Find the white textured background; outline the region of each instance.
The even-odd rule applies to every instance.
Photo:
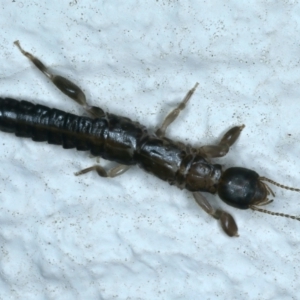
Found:
[[[18,38],[25,49],[35,54],[54,70],[68,77],[83,88],[91,104],[100,106],[107,111],[127,116],[154,129],[197,81],[200,85],[188,107],[167,132],[170,138],[197,145],[216,142],[231,126],[246,124],[240,139],[225,158],[217,161],[228,166],[244,166],[284,184],[300,187],[299,134],[300,122],[300,5],[295,1],[253,1],[250,6],[243,1],[136,1],[48,1],[44,0],[18,1],[1,0],[0,5],[0,95],[31,101],[78,113],[83,111],[50,84],[12,44]],[[207,197],[215,204],[224,207],[234,215],[239,227],[240,238],[229,238],[224,235],[216,221],[204,213],[194,201],[190,193],[176,189],[136,168],[113,180],[106,180],[92,173],[76,178],[73,173],[92,164],[96,161],[85,153],[17,138],[11,134],[0,133],[0,299],[273,299],[300,299],[300,222],[227,207],[214,197]],[[268,209],[296,215],[300,214],[300,194],[274,188],[278,198]]]

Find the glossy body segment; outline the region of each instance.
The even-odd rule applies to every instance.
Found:
[[[75,148],[80,151],[90,151],[92,155],[101,157],[118,162],[122,164],[131,165],[137,163],[135,155],[139,146],[138,143],[147,132],[144,126],[134,123],[127,118],[117,117],[111,114],[107,114],[100,118],[94,118],[78,116],[55,109],[52,109],[42,105],[36,105],[26,101],[19,101],[8,98],[4,99],[0,98],[0,130],[13,133],[17,136],[30,138],[34,141],[39,142],[47,142],[50,144],[60,145],[67,149]]]
[[[242,209],[248,209],[251,204],[256,204],[256,202],[267,197],[268,193],[269,194],[263,183],[259,179],[259,175],[254,171],[244,168],[240,168],[236,167],[234,168],[230,168],[225,171],[219,183],[218,194],[223,201],[229,205]]]
[[[80,151],[90,151],[92,155],[117,162],[123,165],[131,165],[138,164],[141,168],[163,180],[182,189],[185,188],[191,191],[204,191],[215,193],[217,188],[211,184],[212,172],[220,169],[219,165],[212,165],[202,156],[198,155],[196,150],[166,138],[160,138],[150,134],[144,126],[127,118],[108,114],[98,118],[83,117],[68,113],[41,105],[36,105],[26,101],[19,101],[8,98],[4,99],[0,98],[0,130],[12,133],[19,137],[31,138],[33,141],[59,145],[66,149],[75,148]],[[193,168],[198,168],[196,181],[193,177]],[[219,180],[221,171],[215,181]]]

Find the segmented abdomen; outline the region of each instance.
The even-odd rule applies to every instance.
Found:
[[[192,191],[199,190],[215,193],[213,174],[218,173],[219,167],[211,164],[200,154],[192,148],[164,137],[162,138],[149,134],[144,126],[127,118],[109,114],[96,118],[83,117],[68,113],[41,105],[36,105],[26,101],[19,101],[8,98],[0,98],[0,130],[12,133],[19,137],[26,137],[39,142],[46,141],[50,144],[62,145],[66,149],[75,148],[82,151],[88,150],[94,155],[126,165],[138,164],[141,168],[163,180],[182,189],[185,188]]]
[[[137,163],[135,156],[138,143],[146,133],[146,129],[141,125],[123,117],[107,114],[102,117],[93,119],[88,117],[83,117],[61,111],[56,109],[52,109],[42,105],[36,105],[26,101],[19,101],[8,98],[0,98],[0,130],[12,133],[19,137],[27,137],[39,142],[46,141],[50,144],[62,145],[66,149],[75,148],[82,151],[89,150],[93,155],[98,156],[124,164],[128,165]]]

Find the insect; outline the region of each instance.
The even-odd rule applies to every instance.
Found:
[[[228,130],[217,145],[210,145],[196,148],[168,139],[165,135],[168,126],[176,119],[196,90],[198,83],[189,91],[179,105],[167,115],[160,127],[152,134],[142,125],[127,118],[106,113],[100,108],[88,105],[83,91],[77,86],[66,78],[52,73],[39,59],[23,49],[18,41],[13,42],[25,56],[45,75],[49,78],[58,89],[83,107],[90,117],[79,116],[25,101],[20,101],[9,98],[0,98],[0,131],[12,133],[19,137],[26,137],[38,142],[46,141],[50,144],[60,145],[66,149],[75,148],[80,151],[90,151],[92,155],[101,157],[119,163],[116,167],[107,171],[99,163],[75,173],[75,175],[81,175],[91,171],[96,171],[100,177],[115,177],[124,173],[133,165],[137,165],[146,171],[167,182],[171,185],[175,185],[179,188],[191,191],[196,201],[204,211],[219,221],[225,233],[229,236],[238,236],[238,227],[233,217],[227,212],[221,209],[213,207],[200,192],[205,192],[218,195],[226,204],[241,209],[250,209],[273,215],[291,218],[300,221],[299,217],[270,211],[259,207],[273,202],[267,196],[276,196],[265,181],[282,188],[299,192],[300,189],[284,186],[264,177],[259,176],[254,170],[234,166],[223,171],[221,165],[212,163],[210,159],[224,156],[228,153],[229,149],[236,141],[245,125],[236,126]]]

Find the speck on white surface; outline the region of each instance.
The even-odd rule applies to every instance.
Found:
[[[4,1],[0,3],[1,15],[0,56],[1,60],[0,79],[1,96],[22,99],[80,114],[82,110],[53,87],[12,44],[17,38],[26,50],[36,55],[53,70],[69,78],[82,87],[90,103],[111,112],[132,118],[154,129],[197,81],[200,85],[188,106],[167,132],[170,138],[197,146],[216,142],[232,125],[245,124],[241,137],[226,157],[217,161],[227,166],[245,166],[286,185],[300,186],[299,138],[300,92],[299,52],[300,5],[294,1],[252,1],[250,5],[242,1],[75,1]],[[137,168],[133,168],[124,175],[108,181],[92,173],[79,177],[74,177],[74,172],[94,164],[95,160],[84,153],[18,138],[1,132],[0,212],[0,299],[279,299],[300,299],[300,243],[300,223],[294,220],[226,207],[217,197],[207,196],[213,205],[225,208],[235,217],[239,227],[240,238],[229,238],[223,234],[217,222],[202,211],[194,201],[190,193],[176,189]],[[300,215],[300,194],[274,188],[277,198],[267,209],[295,215]]]

